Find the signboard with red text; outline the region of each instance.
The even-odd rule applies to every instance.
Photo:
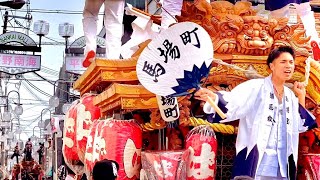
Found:
[[[87,68],[83,67],[82,62],[84,59],[84,54],[82,53],[76,52],[72,53],[69,51],[70,52],[66,54],[65,58],[66,68],[66,72],[76,74],[82,74],[86,69]],[[81,36],[73,42],[71,44],[69,47],[71,49],[82,49],[84,48],[86,44],[85,37],[83,36]],[[103,48],[105,48],[105,38],[98,36],[96,37],[96,42],[98,47]],[[99,56],[98,54],[102,54],[98,52],[97,53],[97,56]]]
[[[70,73],[78,74],[82,74],[86,69],[87,68],[83,67],[82,62],[84,58],[84,56],[66,56],[65,59],[66,67],[66,71]]]
[[[19,74],[36,71],[40,70],[41,66],[41,56],[39,55],[28,55],[10,54],[0,53],[0,71],[5,73],[12,74]]]

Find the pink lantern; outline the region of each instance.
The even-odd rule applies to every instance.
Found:
[[[188,163],[187,168],[187,180],[214,180],[216,172],[216,162],[217,142],[215,134],[213,130],[210,126],[204,126],[200,126],[196,127],[189,132],[186,139],[186,148],[190,151]]]

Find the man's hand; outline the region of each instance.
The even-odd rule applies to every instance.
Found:
[[[201,88],[193,95],[195,95],[194,98],[198,100],[201,100],[207,102],[209,96],[214,102],[216,97],[216,96],[214,92],[206,88]]]
[[[301,96],[305,97],[306,93],[306,90],[304,84],[305,83],[299,82],[296,81],[294,84],[293,90],[297,97],[301,97]]]
[[[293,90],[295,94],[298,98],[299,99],[299,103],[304,107],[305,107],[305,102],[306,90],[304,84],[305,83],[299,82],[296,81],[294,84]]]

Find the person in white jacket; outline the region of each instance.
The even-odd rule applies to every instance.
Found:
[[[294,61],[295,56],[294,51],[291,47],[285,46],[274,49],[268,56],[267,63],[272,72],[268,77],[261,79],[252,79],[238,85],[230,92],[226,92],[220,91],[215,93],[205,88],[201,89],[195,93],[195,98],[200,100],[207,101],[208,96],[217,102],[220,109],[228,115],[226,119],[219,122],[229,122],[239,119],[239,126],[236,144],[236,156],[234,160],[232,179],[243,179],[243,178],[260,180],[279,179],[283,180],[296,178],[296,171],[298,156],[298,147],[299,133],[318,126],[314,118],[305,108],[305,101],[306,91],[303,83],[299,82],[294,83],[293,91],[285,86],[285,82],[292,78],[295,66]],[[203,111],[208,114],[215,113],[208,103],[205,103]]]
[[[123,32],[122,24],[123,20],[124,10],[125,4],[125,0],[86,0],[83,12],[83,28],[86,44],[84,52],[85,58],[83,61],[83,66],[88,67],[94,59],[96,55],[96,45],[97,27],[98,13],[103,3],[104,5],[104,11],[105,13],[104,18],[106,33],[106,58],[111,59],[116,59],[120,58],[121,44],[121,39]]]

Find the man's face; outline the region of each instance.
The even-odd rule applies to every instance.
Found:
[[[286,52],[282,53],[281,53],[279,57],[274,60],[270,65],[270,69],[272,70],[273,77],[274,76],[279,79],[285,81],[289,80],[292,76],[294,71],[295,64],[294,66],[294,60],[291,54]]]

